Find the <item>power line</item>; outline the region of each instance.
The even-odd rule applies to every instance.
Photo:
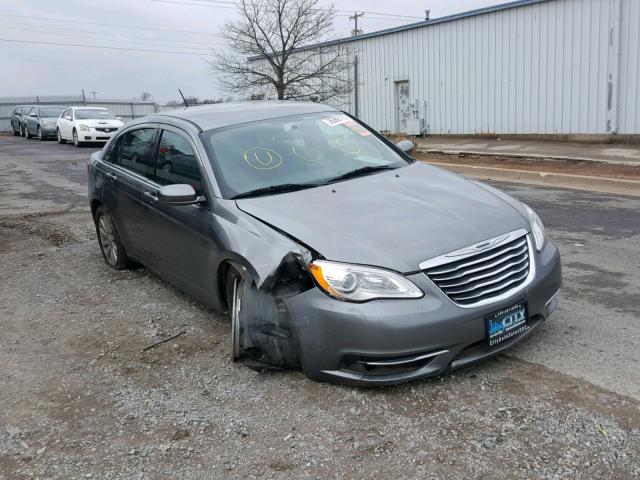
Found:
[[[149,52],[156,53],[177,54],[201,56],[205,55],[199,52],[177,51],[156,50],[150,49],[143,49],[119,47],[80,44],[60,43],[21,40],[0,38],[0,41],[16,43],[35,44],[54,46],[64,46],[88,48],[92,48],[116,50]]]
[[[389,17],[410,18],[414,18],[424,20],[424,17],[420,17],[413,15],[403,15],[398,13],[380,12],[374,12],[370,10],[359,10],[362,12],[367,13],[373,15],[380,15]],[[222,3],[234,5],[239,5],[241,3],[227,0],[197,0],[201,2],[212,3]],[[336,12],[352,13],[352,10],[348,10],[334,9],[335,13]],[[319,10],[329,10],[328,8],[318,9]],[[180,3],[174,0],[170,3]],[[153,0],[156,1],[170,1],[168,0]]]
[[[122,28],[129,28],[139,30],[151,30],[168,32],[185,33],[212,36],[216,36],[216,34],[205,32],[182,30],[166,29],[154,27],[145,27],[129,25],[101,23],[86,21],[66,19],[43,17],[37,17],[18,15],[4,14],[0,14],[0,17],[6,17],[21,18],[35,20],[40,20],[73,23],[80,23],[82,24],[115,27]]]
[[[149,37],[136,36],[128,34],[118,33],[97,32],[93,31],[56,26],[20,22],[9,20],[0,19],[0,21],[12,25],[21,25],[30,27],[34,27],[42,29],[49,29],[62,31],[66,32],[70,31],[75,32],[81,32],[90,35],[96,35],[112,37],[116,36],[134,39],[149,40],[156,42],[175,43],[179,43],[197,45],[206,45],[210,46],[215,44],[208,42],[198,42],[178,40],[160,39]],[[45,31],[39,33],[50,33]],[[10,27],[14,29],[18,27]]]
[[[50,32],[26,28],[7,25],[3,25],[5,28],[29,32],[32,33],[39,33],[43,35],[52,35],[77,38],[93,40],[104,41],[119,43],[126,43],[131,44],[132,40],[120,40],[100,38],[89,36],[57,32]],[[205,47],[191,47],[183,45],[161,44],[150,42],[145,42],[135,41],[135,45],[143,45],[173,48],[193,48],[198,50],[202,50],[204,55]],[[210,47],[223,46],[219,44],[209,44]]]

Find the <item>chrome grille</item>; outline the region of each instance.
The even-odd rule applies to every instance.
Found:
[[[437,258],[423,263],[421,267],[430,280],[454,302],[460,306],[469,307],[497,301],[521,288],[530,277],[531,270],[529,241],[525,230],[520,230]]]

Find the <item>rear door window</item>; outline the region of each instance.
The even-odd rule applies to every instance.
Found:
[[[199,195],[204,194],[203,182],[198,159],[190,143],[186,137],[168,130],[163,130],[161,134],[161,138],[159,143],[156,167],[156,182],[161,185],[180,184],[190,184]]]
[[[117,141],[121,144],[119,150],[119,154],[113,162],[126,169],[152,180],[154,179],[155,157],[154,144],[155,146],[156,128],[142,128],[127,132]]]

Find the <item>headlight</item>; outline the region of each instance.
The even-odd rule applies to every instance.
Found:
[[[531,229],[533,234],[536,248],[539,252],[543,248],[545,241],[545,229],[543,224],[541,220],[537,214],[530,207],[525,204],[525,208],[528,214],[531,225]]]
[[[423,296],[423,292],[415,285],[402,275],[384,269],[320,260],[310,263],[310,270],[320,288],[333,297],[342,300],[361,302],[374,299],[387,298],[419,298]]]
[[[79,124],[79,130],[82,131],[89,131],[89,127],[83,124]]]

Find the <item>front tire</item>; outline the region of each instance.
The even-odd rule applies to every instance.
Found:
[[[95,213],[95,222],[99,245],[106,264],[110,267],[116,270],[121,270],[131,268],[134,264],[128,257],[126,250],[121,241],[110,213],[104,206],[100,206]]]
[[[245,289],[245,282],[241,275],[232,267],[228,271],[225,285],[228,309],[231,322],[231,357],[232,361],[236,361],[241,358],[240,337],[240,314],[242,310],[242,306]]]
[[[19,126],[19,135],[22,137],[24,137],[24,130],[21,124]]]
[[[24,136],[26,139],[30,139],[31,137],[30,133],[27,126],[25,124],[24,132]]]
[[[60,144],[65,144],[66,142],[67,141],[62,138],[59,128],[57,130],[57,142]]]
[[[77,147],[81,147],[82,145],[82,144],[79,140],[77,131],[74,128],[73,133],[73,144]]]
[[[42,133],[41,127],[39,125],[37,128],[37,136],[38,140],[43,141],[45,140],[45,138]]]

